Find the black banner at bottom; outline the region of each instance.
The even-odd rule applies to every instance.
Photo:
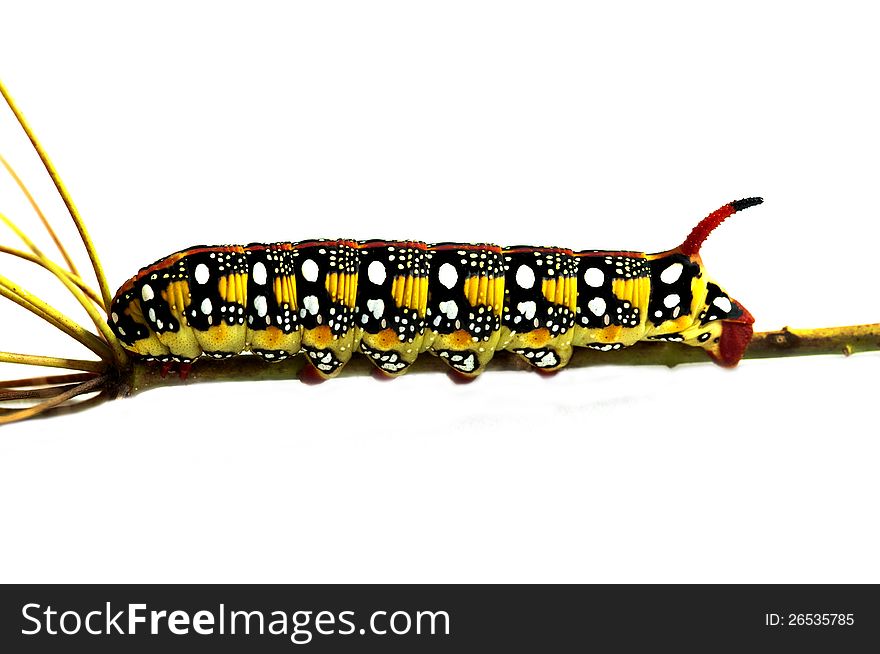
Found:
[[[494,651],[558,651],[598,647],[611,652],[672,647],[674,651],[719,651],[737,647],[796,648],[800,651],[855,651],[880,642],[880,596],[874,585],[131,585],[21,585],[0,588],[0,650],[8,652],[55,652],[76,648],[91,652],[149,651],[188,652],[201,647],[216,652],[338,652],[355,651],[416,652],[469,651],[482,647]]]

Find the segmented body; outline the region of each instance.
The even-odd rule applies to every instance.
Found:
[[[751,316],[704,273],[698,247],[713,226],[702,222],[689,239],[703,227],[698,243],[657,254],[522,246],[511,247],[483,244],[326,240],[240,246],[191,247],[146,267],[122,286],[111,305],[110,326],[127,349],[145,357],[188,363],[201,356],[224,358],[248,352],[274,362],[303,352],[321,375],[336,375],[356,351],[362,353],[387,375],[403,374],[423,351],[439,356],[455,370],[466,375],[480,374],[497,350],[510,350],[538,369],[555,370],[568,363],[574,346],[613,351],[643,340],[671,340],[705,348],[720,364],[735,365],[751,336]],[[714,214],[716,224],[735,211],[760,201],[754,199],[727,205]]]

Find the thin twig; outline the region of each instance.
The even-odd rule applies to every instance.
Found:
[[[0,416],[0,424],[6,424],[37,416],[74,398],[79,395],[99,390],[109,379],[105,376],[101,376],[94,379],[77,384],[69,390],[55,397],[31,407],[12,411]]]
[[[7,216],[0,211],[0,219],[31,251],[35,256],[37,260],[35,262],[48,270],[67,286],[66,280],[71,281],[81,288],[85,284],[78,275],[74,275],[68,271],[64,270],[42,252],[34,242]],[[87,311],[93,311],[94,307],[89,303],[85,303],[81,302]],[[106,309],[99,298],[97,301],[98,306],[106,313]],[[89,297],[96,296],[95,292],[89,289]],[[80,301],[79,296],[76,300]]]
[[[103,386],[98,393],[84,399],[80,397],[74,402],[69,402],[43,410],[37,415],[30,417],[41,419],[65,414],[76,413],[83,411],[103,403],[116,397],[114,390],[112,386]],[[6,414],[10,414],[12,410],[0,410],[0,413]],[[94,388],[91,392],[98,390]]]
[[[80,276],[72,260],[43,212],[27,188],[14,169],[0,153],[0,162],[14,180],[31,205],[43,224],[68,266],[69,272],[76,276]]]
[[[0,402],[10,402],[21,401],[31,399],[41,399],[54,397],[75,387],[77,384],[62,384],[43,388],[17,389],[8,390],[4,389],[0,389]]]
[[[77,373],[57,375],[51,375],[11,380],[0,381],[0,389],[18,389],[27,387],[42,386],[84,381],[97,377],[97,373],[91,372],[84,372],[82,373]]]
[[[3,253],[18,257],[41,266],[48,270],[43,261],[36,255],[5,246],[0,245],[0,253]],[[83,292],[99,306],[102,306],[102,301],[95,291],[84,282],[81,278],[70,273],[65,272],[69,280],[77,285]]]
[[[56,276],[81,305],[87,313],[100,333],[111,349],[113,358],[121,367],[127,360],[127,356],[103,316],[96,310],[94,305],[78,286],[71,281],[65,271],[52,261],[42,255],[30,239],[0,211],[0,220],[9,226],[28,246],[37,256],[41,257],[41,264]]]
[[[0,352],[0,363],[7,363],[69,369],[92,372],[104,372],[107,368],[106,362],[102,361],[96,361],[64,358],[6,352]],[[6,385],[6,381],[2,384]]]
[[[0,294],[32,312],[81,343],[103,359],[107,360],[112,359],[113,355],[108,344],[97,336],[41,300],[26,291],[0,274]]]
[[[61,197],[78,231],[91,262],[105,307],[109,307],[111,302],[110,290],[96,250],[81,217],[56,169],[26,120],[2,82],[0,80],[0,93],[4,98],[33,146]]]

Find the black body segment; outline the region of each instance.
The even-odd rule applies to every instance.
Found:
[[[498,346],[503,302],[504,276],[501,247],[489,244],[475,244],[444,243],[429,246],[429,268],[426,319],[430,343],[428,349],[445,360],[454,370],[469,375],[479,374],[489,362]]]
[[[355,322],[360,333],[359,348],[383,372],[393,375],[401,374],[413,363],[422,350],[425,334],[425,319],[428,290],[428,256],[426,244],[421,242],[392,242],[375,240],[363,242],[359,245],[359,270]]]
[[[245,247],[249,270],[247,286],[248,301],[246,311],[247,341],[252,352],[268,361],[280,361],[298,353],[301,347],[301,325],[294,273],[294,259],[290,244],[262,244],[254,243]]]
[[[631,345],[645,337],[647,329],[646,318],[651,282],[649,256],[633,252],[605,252],[592,250],[576,252],[578,289],[576,313],[574,345],[604,351],[612,351]]]
[[[637,286],[636,280],[646,279],[650,273],[649,265],[643,255],[640,257],[631,253],[605,253],[588,251],[578,253],[577,275],[579,284],[577,307],[577,322],[580,327],[591,329],[603,329],[611,326],[633,328],[637,327],[642,321],[644,307],[633,301],[631,297],[623,297],[626,285]]]
[[[318,371],[328,376],[334,375],[350,358],[356,346],[354,323],[359,266],[357,243],[350,241],[313,241],[294,244],[290,253],[299,303],[299,318],[302,329],[301,349]]]
[[[577,295],[577,262],[571,250],[556,248],[534,248],[527,245],[504,249],[505,281],[505,295],[503,319],[502,347],[519,355],[535,367],[546,370],[553,370],[564,366],[571,357]]]
[[[650,261],[651,276],[656,282],[653,287],[648,308],[649,319],[652,324],[656,326],[668,321],[675,321],[681,316],[687,314],[694,298],[692,281],[701,273],[700,266],[694,263],[684,255],[674,253]]]

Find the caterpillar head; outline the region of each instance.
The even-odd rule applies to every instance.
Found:
[[[714,281],[709,280],[706,285],[706,299],[696,314],[693,326],[683,333],[686,344],[703,348],[717,364],[727,367],[735,366],[743,356],[752,338],[754,319],[747,309],[721,289]]]
[[[735,212],[762,203],[762,198],[749,198],[727,204],[703,219],[693,230],[681,246],[652,260],[652,294],[650,311],[661,335],[654,338],[661,340],[674,340],[704,349],[715,362],[726,367],[735,366],[743,356],[752,337],[754,319],[745,307],[725,292],[721,286],[706,274],[699,252],[701,246],[713,229]],[[683,302],[692,309],[688,315],[677,316],[674,298],[689,298]],[[674,336],[662,336],[665,329],[675,330]],[[662,326],[671,323],[670,329]]]

